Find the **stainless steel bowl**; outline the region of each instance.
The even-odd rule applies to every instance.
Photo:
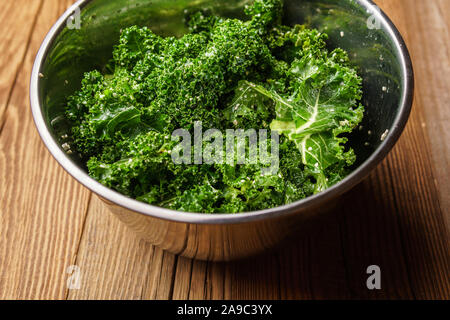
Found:
[[[278,244],[288,236],[294,233],[304,220],[324,211],[331,210],[336,199],[358,183],[386,156],[398,139],[409,117],[413,96],[413,72],[409,54],[403,40],[394,25],[370,0],[285,0],[285,24],[306,23],[330,34],[330,47],[341,47],[349,52],[352,63],[356,66],[364,80],[364,92],[363,103],[367,109],[362,127],[354,133],[350,141],[358,157],[358,161],[352,174],[324,192],[291,204],[271,209],[240,214],[224,214],[216,215],[179,212],[153,206],[133,200],[102,185],[88,176],[84,167],[75,154],[68,151],[65,142],[68,126],[63,114],[66,98],[78,88],[83,73],[96,68],[102,69],[111,56],[112,48],[117,41],[122,28],[132,25],[148,26],[157,33],[165,35],[179,35],[186,31],[183,23],[184,11],[207,7],[217,14],[228,17],[242,17],[243,7],[252,0],[81,0],[69,9],[55,24],[45,39],[37,55],[31,79],[30,94],[32,111],[38,131],[50,152],[65,170],[81,183],[99,196],[117,216],[145,239],[166,250],[192,258],[208,260],[230,260],[253,255]],[[76,7],[81,9],[81,28],[76,30],[76,23],[67,23],[70,16],[76,13]]]

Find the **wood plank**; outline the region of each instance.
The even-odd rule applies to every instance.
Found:
[[[345,287],[345,272],[336,221],[335,217],[325,217],[306,225],[302,232],[302,236],[295,239],[288,247],[244,260],[227,263],[222,263],[194,261],[179,257],[175,279],[174,299],[211,299],[215,300],[230,299],[270,299],[335,298],[348,296]]]
[[[426,133],[414,129],[420,123],[417,114],[413,113],[411,122],[397,146],[386,160],[366,181],[346,195],[342,201],[346,202],[346,207],[339,213],[344,243],[344,250],[348,268],[349,284],[352,295],[357,298],[410,299],[447,299],[450,295],[450,284],[448,275],[449,263],[447,235],[443,216],[439,206],[439,202],[432,176],[430,158],[425,154],[419,157],[421,146],[426,140]],[[379,265],[382,272],[382,290],[368,291],[364,281],[368,276],[364,273],[368,265]]]
[[[155,253],[153,257],[151,265],[148,272],[149,274],[147,282],[142,294],[142,299],[149,300],[165,300],[172,299],[173,292],[174,276],[178,257],[172,254],[165,252],[158,248],[154,248]]]
[[[450,77],[450,1],[419,1],[412,6],[404,0],[403,6],[402,22],[399,27],[406,36],[414,63],[417,84],[416,101],[422,106],[424,122],[420,124],[426,129],[430,143],[430,149],[436,185],[442,210],[446,214],[447,228],[450,227],[450,151],[449,143],[450,139],[450,89],[449,81]],[[416,25],[414,32],[407,26]]]
[[[243,261],[237,261],[225,266],[225,299],[286,299],[290,300],[299,299],[334,299],[347,297],[349,294],[346,289],[345,269],[338,226],[335,214],[330,214],[305,224],[299,232],[299,236],[291,240],[289,245],[255,258],[250,258]]]
[[[207,268],[206,281],[206,286],[205,299],[210,300],[225,300],[225,280],[226,282],[225,273],[225,263],[209,263]]]
[[[86,223],[75,264],[80,268],[83,281],[79,290],[70,290],[68,299],[168,299],[171,294],[172,280],[175,264],[175,256],[164,252],[140,239],[120,221],[110,213],[98,197],[93,196],[90,204]]]
[[[414,253],[420,254],[422,258],[411,273],[419,282],[421,272],[426,272],[424,283],[418,286],[419,295],[426,292],[427,297],[449,297],[449,257],[448,234],[450,226],[450,168],[449,164],[450,154],[449,149],[450,133],[448,124],[450,107],[450,88],[448,80],[450,76],[450,60],[449,51],[450,1],[418,1],[411,5],[411,0],[402,0],[397,9],[390,14],[404,37],[411,54],[415,70],[416,85],[414,111],[406,133],[409,138],[399,149],[414,150],[406,156],[396,158],[409,168],[414,165],[415,174],[409,179],[400,180],[401,176],[394,176],[396,184],[400,184],[404,189],[394,188],[397,192],[403,191],[405,202],[401,202],[405,210],[405,238],[410,237],[414,241],[405,241],[406,250],[411,249],[410,263],[412,263]],[[417,185],[416,190],[409,190],[404,183]],[[415,207],[416,218],[408,211]],[[387,5],[388,1],[384,0],[382,6]],[[402,195],[397,195],[399,203]],[[411,159],[416,160],[410,164]],[[395,168],[394,162],[391,168]]]
[[[4,124],[5,111],[11,97],[11,93],[15,83],[18,72],[22,65],[27,51],[34,25],[36,22],[38,11],[42,4],[42,0],[36,0],[32,1],[26,0],[18,0],[16,1],[3,1],[0,16],[0,21],[2,21],[2,27],[0,30],[0,53],[1,51],[0,60],[0,131]]]
[[[17,78],[5,116],[5,121],[0,137],[0,244],[0,299],[64,299],[66,293],[67,267],[73,264],[87,208],[89,193],[60,168],[49,154],[40,140],[32,119],[28,95],[28,84],[35,55],[45,34],[71,1],[47,0],[39,12],[39,18],[32,27],[33,33],[29,49]],[[17,16],[5,17],[5,20],[13,21],[16,27],[26,30],[33,19],[21,13]],[[28,1],[20,7],[17,2],[7,1],[23,11],[35,7],[37,1]],[[24,36],[19,36],[24,41]]]
[[[176,268],[176,272],[173,291],[173,300],[182,300],[189,299],[190,291],[191,286],[192,272],[194,261],[183,257],[179,257]]]
[[[402,213],[396,213],[395,202],[389,185],[386,181],[388,176],[386,160],[369,178],[345,196],[341,201],[346,203],[338,213],[343,241],[343,248],[347,269],[348,285],[352,298],[375,299],[392,299],[399,298],[403,299],[414,298],[409,280],[409,267],[406,263],[397,221],[397,215]],[[366,271],[370,265],[376,265],[381,268],[382,276],[382,290],[369,291],[366,285],[367,276]]]

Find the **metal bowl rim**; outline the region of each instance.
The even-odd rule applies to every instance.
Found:
[[[401,35],[393,23],[382,10],[377,7],[372,0],[356,0],[361,6],[375,15],[391,38],[397,50],[402,70],[403,86],[401,101],[396,117],[387,137],[383,142],[368,159],[344,179],[335,185],[320,193],[292,203],[278,207],[263,210],[234,214],[215,214],[193,213],[171,210],[143,203],[125,196],[101,184],[92,178],[69,158],[54,139],[45,122],[40,103],[39,92],[41,70],[50,49],[54,41],[65,26],[67,19],[72,15],[76,8],[81,8],[94,0],[79,0],[64,13],[53,26],[45,38],[36,56],[31,76],[30,89],[30,102],[34,121],[42,140],[52,155],[57,161],[70,175],[87,188],[109,202],[137,213],[165,220],[193,224],[236,224],[273,218],[302,211],[319,206],[349,190],[366,177],[387,155],[398,140],[406,125],[411,111],[414,91],[414,77],[413,68],[409,52]]]

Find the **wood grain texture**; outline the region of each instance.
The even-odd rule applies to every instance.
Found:
[[[418,1],[409,6],[404,6],[404,11],[395,13],[395,18],[401,21],[400,26],[407,39],[414,65],[418,84],[415,99],[423,114],[423,121],[420,125],[425,128],[429,138],[431,155],[434,166],[435,180],[439,194],[441,208],[445,214],[446,211],[447,227],[450,227],[450,151],[449,147],[450,135],[450,90],[449,86],[450,72],[450,0],[436,0],[429,4],[425,1]],[[414,30],[407,26],[415,26]]]
[[[0,66],[0,131],[4,123],[5,112],[10,100],[12,90],[16,81],[18,71],[22,65],[24,60],[24,56],[29,48],[30,38],[34,26],[36,22],[42,1],[40,0],[20,0],[16,1],[1,1],[0,21],[2,21],[2,27],[0,30],[0,51],[1,53]]]
[[[36,24],[31,27],[33,31],[27,53],[22,63],[22,68],[18,74],[5,116],[5,123],[0,135],[0,292],[0,299],[64,299],[66,295],[66,270],[74,261],[87,209],[89,193],[64,172],[55,162],[41,142],[33,123],[28,96],[28,85],[35,55],[45,35],[53,23],[68,5],[70,1],[46,0],[37,14]],[[34,1],[27,1],[28,7],[22,3],[21,11],[35,7]],[[28,21],[15,21],[18,25],[32,23]],[[8,57],[2,57],[2,64],[7,62]],[[14,22],[15,16],[5,17]],[[25,34],[23,42],[28,38]]]
[[[172,275],[174,271],[175,256],[166,253],[137,238],[131,231],[108,211],[97,197],[93,196],[91,200],[87,218],[75,264],[80,267],[82,283],[80,290],[71,290],[67,299],[170,299],[172,284]]]
[[[448,80],[450,75],[449,37],[450,0],[380,0],[376,1],[400,29],[410,50],[416,72],[416,95],[412,114],[404,134],[389,156],[367,179],[343,197],[336,211],[307,224],[290,246],[251,259],[229,263],[214,263],[194,261],[166,253],[139,239],[104,208],[100,200],[81,187],[61,169],[44,148],[33,125],[28,104],[28,81],[35,52],[48,28],[72,1],[48,0],[33,0],[33,4],[16,16],[0,13],[6,24],[21,34],[10,38],[16,51],[21,52],[24,59],[11,58],[11,50],[0,54],[0,121],[4,110],[0,138],[0,298],[57,299],[366,299],[450,299],[448,230],[450,197],[449,164],[449,130],[448,126],[450,91]],[[368,291],[366,285],[366,268],[372,264],[380,265],[382,273],[382,290]],[[68,291],[66,268],[71,265],[79,265],[81,273],[81,289]],[[6,11],[18,10],[8,3]]]

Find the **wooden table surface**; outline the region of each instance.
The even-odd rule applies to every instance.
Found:
[[[449,47],[450,0],[377,0],[378,4],[392,19],[403,35],[411,52],[416,74],[416,93],[412,115],[403,136],[386,160],[363,182],[345,196],[346,206],[340,206],[333,214],[316,221],[290,247],[245,261],[229,263],[211,263],[194,261],[166,253],[139,239],[105,209],[98,199],[69,176],[54,160],[41,142],[33,122],[28,102],[28,86],[33,60],[46,32],[73,0],[1,0],[0,55],[0,299],[329,299],[363,298],[378,299],[450,299],[448,234],[450,199],[449,163],[450,69]],[[381,269],[381,290],[368,290],[366,286],[366,267],[377,264]],[[74,275],[80,277],[79,289],[67,285]],[[78,265],[71,277],[69,267]]]

